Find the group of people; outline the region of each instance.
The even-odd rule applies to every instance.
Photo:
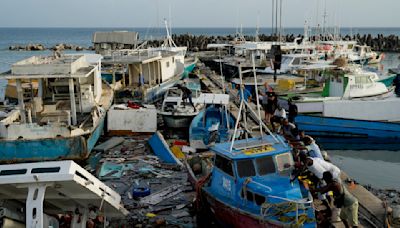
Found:
[[[265,122],[272,125],[272,128],[275,132],[275,124],[284,125],[285,120],[291,124],[295,124],[295,119],[298,113],[298,109],[295,103],[293,103],[292,99],[288,99],[288,113],[286,113],[286,110],[279,104],[278,99],[278,95],[274,92],[272,87],[265,83],[263,89],[260,93],[262,97],[262,104],[265,114]]]
[[[346,227],[358,227],[358,201],[346,188],[342,182],[340,176],[341,172],[339,168],[326,160],[315,140],[310,136],[306,135],[304,131],[301,131],[297,128],[295,120],[298,113],[297,107],[290,98],[288,101],[288,113],[278,102],[278,96],[269,85],[265,82],[263,90],[259,92],[262,96],[262,103],[265,114],[265,122],[271,125],[273,131],[276,132],[276,125],[279,125],[278,133],[282,134],[292,145],[294,149],[294,156],[296,160],[296,171],[294,176],[300,176],[306,173],[310,175],[310,179],[313,184],[309,186],[313,196],[321,200],[329,212],[327,216],[332,218],[328,223],[342,220]]]
[[[293,173],[294,178],[306,176],[311,183],[309,188],[314,198],[318,198],[327,208],[326,213],[319,219],[324,223],[321,227],[330,227],[326,224],[331,224],[334,222],[342,221],[346,227],[358,227],[358,201],[346,188],[341,180],[341,171],[339,168],[328,161],[321,151],[315,140],[310,136],[306,135],[304,131],[299,131],[296,139],[287,137],[293,148],[295,163],[295,170]]]

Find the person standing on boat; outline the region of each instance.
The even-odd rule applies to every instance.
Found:
[[[268,100],[269,96],[267,95],[272,92],[273,92],[273,90],[271,86],[269,86],[267,82],[265,82],[264,87],[260,92],[260,93],[262,97],[262,102],[261,100],[262,105],[265,115],[265,120],[268,124],[271,117],[269,113],[267,112]]]
[[[295,124],[295,119],[298,114],[298,108],[296,104],[292,102],[294,101],[290,98],[289,100],[288,98],[288,108],[289,106],[288,112],[289,110],[288,114],[288,118],[289,122]]]
[[[318,192],[323,194],[332,191],[333,193],[334,203],[335,207],[340,209],[340,216],[346,228],[353,227],[353,228],[358,227],[359,222],[358,219],[358,208],[359,206],[358,201],[346,188],[342,183],[337,181],[334,177],[331,172],[327,171],[323,173],[323,179],[328,185],[313,190],[314,192]]]
[[[275,92],[271,91],[273,92],[267,92],[267,103],[265,113],[266,111],[266,123],[270,123],[271,119],[272,115],[273,116],[278,105],[278,100],[276,96]]]
[[[242,87],[240,87],[238,84],[237,86],[238,94],[240,101],[243,99],[247,102],[250,100],[251,100],[251,94],[244,86],[243,84]],[[241,89],[241,88],[243,89],[243,95]]]
[[[194,113],[195,112],[197,111],[192,101],[192,91],[185,86],[181,85],[182,84],[177,84],[177,88],[179,89],[183,92],[182,99],[185,103],[188,99],[189,101],[189,102],[194,109]]]

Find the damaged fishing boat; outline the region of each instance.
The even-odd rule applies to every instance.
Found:
[[[201,198],[203,203],[208,206],[218,221],[222,224],[232,227],[289,227],[295,225],[306,227],[316,227],[314,211],[312,204],[312,198],[305,188],[298,182],[290,183],[290,175],[293,164],[291,149],[288,145],[275,142],[274,137],[269,135],[259,138],[255,138],[236,141],[231,149],[231,142],[218,144],[210,149],[215,153],[214,166],[210,177],[201,188]]]
[[[77,160],[86,159],[103,131],[105,116],[113,100],[113,91],[109,85],[102,83],[101,74],[101,55],[84,54],[86,55],[57,55],[46,57],[39,57],[35,56],[18,62],[12,65],[10,71],[1,75],[2,79],[15,80],[18,94],[18,105],[6,107],[7,112],[0,120],[0,162],[17,162],[68,159]],[[20,84],[37,82],[38,87],[37,91],[24,89]]]
[[[222,95],[221,93],[221,97],[226,96],[226,100],[223,100],[219,103],[207,105],[207,107],[198,114],[192,121],[189,130],[189,136],[190,146],[193,148],[202,150],[207,149],[212,145],[216,143],[220,143],[229,141],[231,137],[232,129],[234,125],[234,120],[233,116],[228,113],[229,95]]]
[[[220,224],[229,227],[312,227],[316,227],[316,223],[313,205],[313,199],[307,189],[298,181],[291,181],[291,175],[294,165],[293,157],[290,146],[284,141],[283,137],[273,134],[262,122],[259,114],[258,118],[261,136],[250,138],[245,134],[245,139],[240,139],[238,127],[241,120],[241,113],[245,114],[247,105],[245,99],[241,99],[239,111],[231,141],[216,144],[210,149],[215,155],[212,171],[208,176],[197,181],[196,185],[198,189],[198,198],[203,208],[208,208]],[[241,91],[243,95],[243,86],[241,86]],[[192,181],[197,179],[193,176]],[[247,128],[245,120],[245,128]],[[269,134],[265,134],[264,130]]]

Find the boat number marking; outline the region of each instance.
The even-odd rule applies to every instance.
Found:
[[[249,155],[265,153],[270,152],[275,150],[276,149],[270,146],[263,146],[261,147],[249,149],[243,151],[245,155]]]

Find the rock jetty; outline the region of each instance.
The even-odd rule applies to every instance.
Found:
[[[14,51],[35,51],[54,50],[71,50],[80,51],[87,50],[94,51],[94,47],[90,46],[91,47],[85,47],[77,45],[69,44],[65,44],[61,43],[48,48],[46,47],[42,44],[35,44],[19,45],[15,45],[9,46],[9,48],[7,49]]]
[[[346,35],[341,37],[344,40],[356,40],[359,44],[371,46],[373,50],[385,52],[400,52],[400,45],[399,36],[393,35],[384,36],[383,34],[378,34],[377,36],[373,36],[370,34],[357,34],[353,36]],[[178,35],[174,34],[173,39],[178,46],[187,46],[189,51],[203,51],[207,50],[207,45],[213,43],[226,43],[235,39],[234,35],[220,36],[196,35],[186,34]],[[43,44],[30,44],[26,45],[9,46],[9,50],[20,51],[31,51],[54,50],[73,50],[80,51],[87,50],[94,51],[94,46],[86,47],[70,44],[58,44],[47,49]],[[297,38],[303,39],[303,35],[297,35],[292,34],[283,36],[283,41],[292,42]],[[258,36],[260,41],[270,41],[277,40],[277,36],[262,34]],[[156,46],[160,45],[160,40],[147,41],[152,46]],[[254,36],[245,36],[245,40],[255,40]],[[315,36],[311,38],[315,40]]]

